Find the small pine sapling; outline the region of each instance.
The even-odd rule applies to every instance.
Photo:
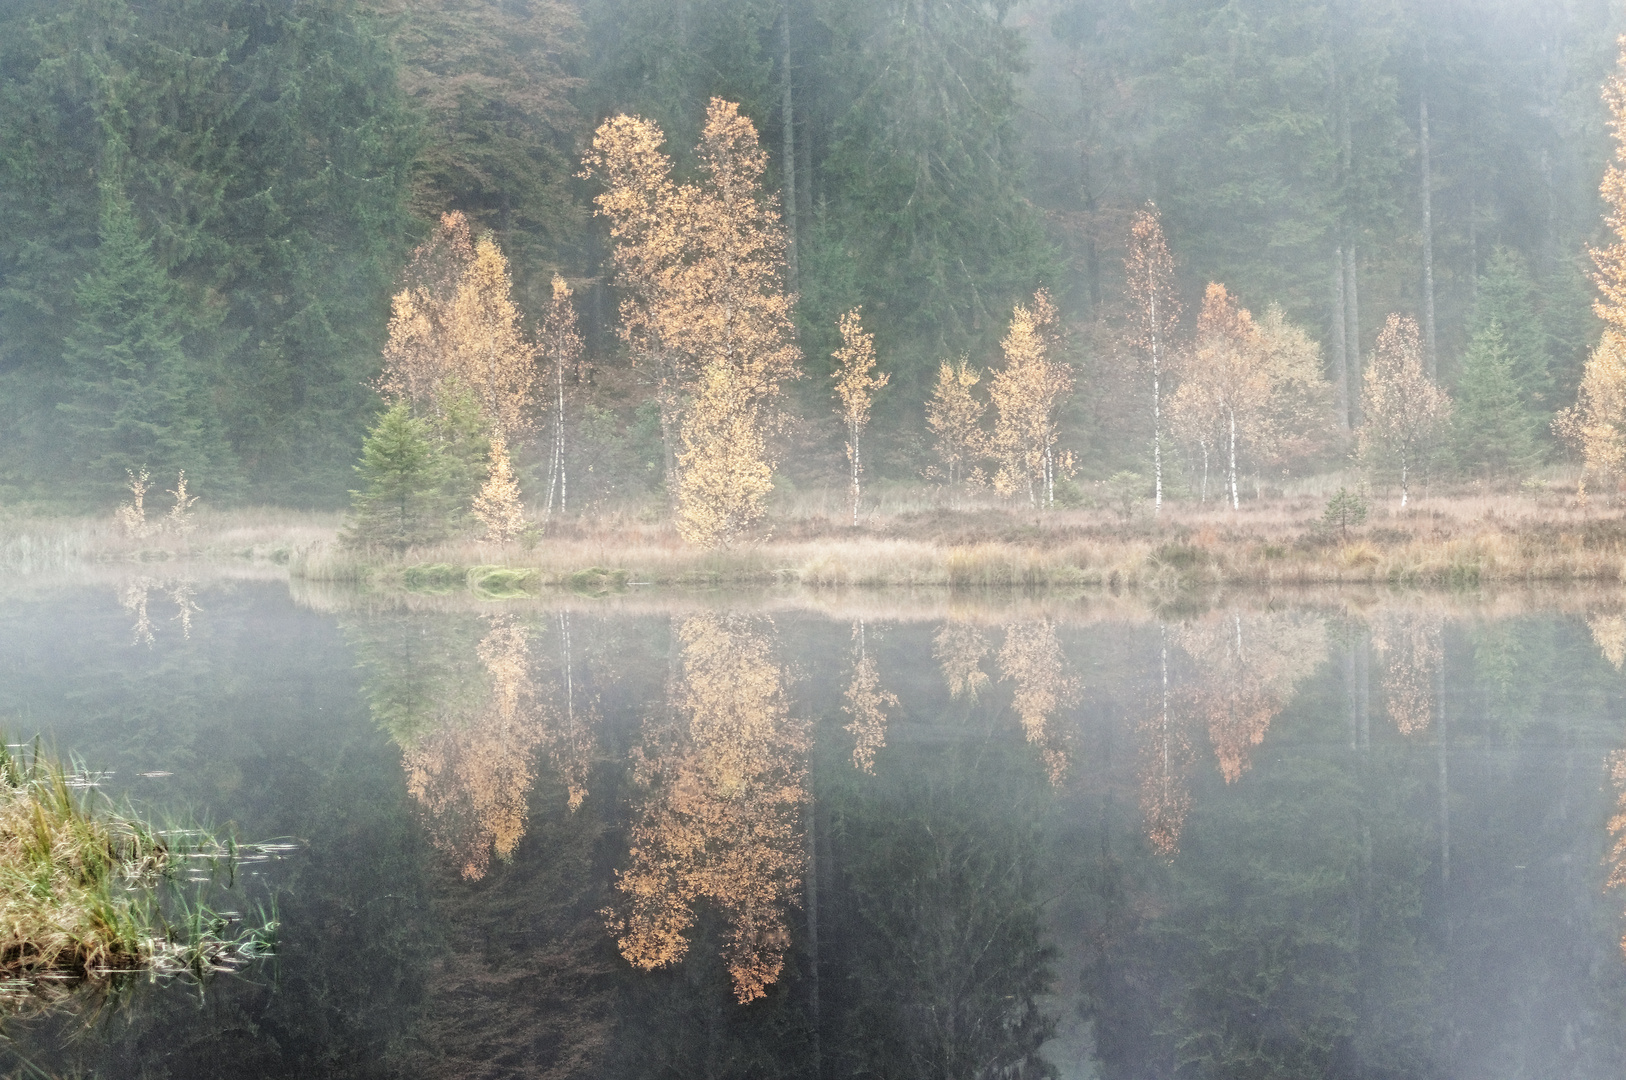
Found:
[[[1368,512],[1368,502],[1359,491],[1353,492],[1341,486],[1326,504],[1322,518],[1323,526],[1329,530],[1336,528],[1342,537],[1346,539],[1349,528],[1357,528],[1365,522]]]

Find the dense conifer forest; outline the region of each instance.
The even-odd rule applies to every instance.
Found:
[[[384,492],[380,437],[437,447],[438,518],[477,517],[495,536],[517,529],[516,491],[533,510],[686,499],[706,511],[677,521],[704,544],[750,524],[767,490],[872,485],[985,483],[1021,504],[1076,505],[1094,482],[1143,476],[1158,498],[1244,498],[1287,476],[1345,467],[1352,455],[1404,488],[1408,475],[1509,480],[1586,453],[1586,416],[1553,420],[1575,401],[1604,324],[1593,312],[1593,248],[1609,243],[1599,186],[1613,148],[1602,88],[1614,67],[1622,13],[1606,0],[1244,0],[974,2],[955,0],[9,0],[0,19],[0,500],[57,508],[110,508],[142,467],[166,485],[179,470],[206,500],[320,507],[347,505],[363,461],[361,518]],[[700,308],[675,309],[637,272],[637,215],[615,204],[617,157],[640,131],[668,164],[651,215],[697,252],[704,238],[673,225],[690,206],[720,252],[765,252],[739,279],[761,309],[747,329],[777,361],[729,382],[706,365]],[[468,380],[413,398],[403,295],[439,328],[433,270],[483,265],[504,330],[532,365],[507,417]],[[1381,372],[1391,399],[1413,377],[1442,398],[1438,415],[1392,415],[1368,384]],[[691,359],[652,375],[653,340]],[[744,464],[709,447],[762,443]],[[1167,364],[1155,415],[1147,365]],[[863,400],[832,401],[841,370]],[[412,531],[403,495],[393,529]]]

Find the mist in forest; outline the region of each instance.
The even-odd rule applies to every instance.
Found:
[[[776,498],[829,489],[855,520],[871,489],[915,487],[949,506],[1077,507],[1107,490],[1234,506],[1298,477],[1350,469],[1406,502],[1421,483],[1504,485],[1567,466],[1597,490],[1623,456],[1612,291],[1625,278],[1607,215],[1622,205],[1606,178],[1619,10],[1605,0],[1278,3],[928,0],[8,0],[0,20],[0,501],[55,510],[104,511],[178,477],[207,503],[352,509],[352,539],[399,546],[462,532],[512,540],[535,518],[647,506],[705,547],[750,534]]]

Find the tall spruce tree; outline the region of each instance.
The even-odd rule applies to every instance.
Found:
[[[1500,322],[1492,318],[1476,331],[1462,359],[1462,373],[1458,384],[1453,429],[1453,447],[1458,468],[1470,475],[1519,476],[1540,461],[1537,421],[1529,408],[1518,378],[1518,358]]]
[[[1523,256],[1513,249],[1497,245],[1478,280],[1477,297],[1468,326],[1471,352],[1495,328],[1523,409],[1532,416],[1549,420],[1555,410],[1554,389],[1546,328],[1538,308],[1537,288]],[[1468,359],[1464,358],[1463,380],[1468,379]]]
[[[171,280],[154,258],[151,242],[142,235],[129,202],[114,184],[105,184],[95,262],[74,293],[79,315],[62,353],[68,371],[70,399],[59,405],[81,495],[106,498],[122,488],[125,470],[145,467],[161,478],[185,469],[196,489],[229,487],[235,468],[212,406],[211,389],[206,373],[190,361],[184,347],[186,311]]]

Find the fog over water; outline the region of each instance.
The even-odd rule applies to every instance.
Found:
[[[179,578],[151,576],[14,590],[0,605],[0,661],[9,733],[35,733],[105,775],[102,791],[152,814],[190,812],[249,839],[297,838],[299,848],[242,872],[243,903],[275,896],[282,925],[277,956],[203,983],[129,981],[107,1002],[80,996],[6,1020],[7,1054],[57,1075],[281,1076],[966,1076],[1163,1077],[1616,1077],[1622,1072],[1623,893],[1608,890],[1617,807],[1626,621],[1605,596],[1568,592],[1449,598],[1392,594],[1217,597],[1161,612],[1128,598],[818,597],[803,593],[486,602],[461,594],[384,597],[200,578],[184,626]]]

